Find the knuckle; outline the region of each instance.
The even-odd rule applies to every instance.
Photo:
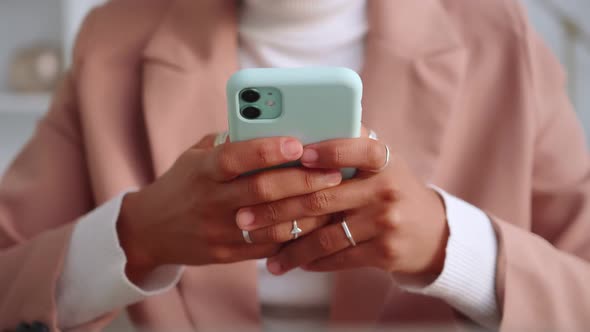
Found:
[[[268,165],[272,164],[272,163],[275,158],[273,158],[274,156],[274,148],[272,145],[268,144],[264,144],[259,146],[256,150],[256,156],[261,165]]]
[[[279,221],[280,215],[279,209],[277,205],[274,203],[270,203],[265,205],[265,215],[267,220],[274,223]]]
[[[227,263],[233,261],[233,253],[231,249],[227,247],[221,246],[219,246],[212,249],[212,255],[214,259],[214,260],[220,263]]]
[[[391,208],[378,219],[381,226],[387,230],[395,231],[400,228],[403,218],[402,213],[399,208]]]
[[[273,199],[272,191],[270,188],[270,184],[268,180],[264,177],[259,175],[254,177],[249,181],[248,186],[249,194],[258,199],[264,201],[269,201]]]
[[[326,192],[319,191],[308,195],[306,201],[306,206],[308,210],[314,213],[320,213],[326,210],[330,204],[331,199]]]
[[[398,200],[398,193],[396,189],[387,181],[382,181],[378,186],[376,194],[378,199],[382,202],[384,203],[391,204]]]
[[[216,156],[216,160],[215,161],[217,169],[225,176],[233,176],[240,175],[235,173],[237,168],[235,162],[227,148],[228,147],[221,146]]]
[[[307,172],[305,172],[303,177],[304,185],[305,190],[309,191],[313,191],[313,190],[315,187],[316,179],[314,174]]]
[[[391,208],[389,212],[387,217],[388,221],[388,225],[393,229],[396,229],[400,227],[403,222],[403,217],[404,219],[403,213],[400,208]]]
[[[334,242],[332,237],[330,233],[328,232],[324,231],[318,233],[318,243],[319,249],[323,252],[332,252],[334,248]]]
[[[271,227],[267,227],[266,234],[267,239],[271,242],[276,243],[280,243],[285,241],[283,233],[278,226],[269,226]]]

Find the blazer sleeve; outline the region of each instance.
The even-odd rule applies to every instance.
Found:
[[[20,323],[42,322],[52,330],[57,329],[56,304],[56,283],[61,273],[63,262],[77,218],[91,210],[94,205],[90,185],[81,130],[78,115],[74,65],[73,70],[66,76],[56,94],[49,111],[38,123],[34,135],[13,162],[0,181],[0,330],[15,330]],[[107,317],[85,325],[84,330],[98,328],[109,322]]]
[[[502,330],[510,331],[517,330],[585,330],[590,324],[590,206],[590,160],[583,131],[569,102],[565,87],[565,76],[558,62],[536,34],[529,26],[526,47],[530,79],[534,92],[532,99],[536,129],[535,138],[533,176],[531,180],[531,231],[520,228],[495,217],[493,221],[499,240],[499,254],[497,280],[497,293],[503,308]]]

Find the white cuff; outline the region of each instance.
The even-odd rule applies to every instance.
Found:
[[[446,256],[443,270],[440,275],[432,284],[422,287],[403,285],[402,288],[408,291],[442,299],[457,310],[481,325],[491,328],[497,328],[500,320],[495,288],[496,279],[497,247],[497,238],[489,217],[479,209],[449,194],[437,187],[430,186],[440,194],[444,201],[450,234],[446,249]]]
[[[62,328],[73,327],[97,318],[106,313],[139,301],[146,297],[163,293],[176,285],[182,275],[183,267],[174,265],[160,267],[153,271],[140,285],[136,285],[128,279],[125,270],[127,260],[124,252],[120,245],[116,225],[124,196],[131,191],[127,191],[119,195],[80,219],[74,230],[64,264],[64,269],[58,281],[56,298],[59,324]]]

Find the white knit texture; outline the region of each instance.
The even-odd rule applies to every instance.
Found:
[[[406,285],[401,287],[408,291],[442,299],[457,310],[484,327],[497,328],[500,320],[495,290],[498,243],[496,235],[489,218],[484,212],[468,203],[455,197],[436,187],[431,186],[443,199],[446,209],[447,221],[450,232],[446,250],[446,257],[442,273],[432,284],[422,287]]]
[[[164,266],[160,267],[150,274],[142,284],[136,285],[127,278],[125,271],[127,260],[124,252],[120,246],[116,226],[123,199],[129,191],[119,195],[80,219],[74,230],[64,264],[64,268],[57,285],[57,298],[58,320],[60,328],[65,329],[93,320],[98,317],[117,308],[121,308],[141,300],[148,296],[156,295],[164,292],[175,286],[181,277],[183,268],[179,266]]]
[[[358,71],[363,67],[365,39],[368,29],[368,22],[366,12],[366,0],[271,0],[244,0],[239,23],[239,59],[241,68],[268,67],[342,66]]]

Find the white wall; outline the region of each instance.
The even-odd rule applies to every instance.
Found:
[[[78,31],[78,27],[80,26],[88,11],[91,8],[102,3],[106,2],[106,0],[62,0],[63,10],[63,26],[64,48],[68,50],[72,49],[74,41]],[[67,63],[70,63],[71,56],[71,52],[65,52],[65,58]]]
[[[24,144],[33,133],[36,116],[27,114],[28,115],[0,115],[0,176],[11,160],[21,148],[22,144]]]
[[[587,17],[590,13],[590,1],[586,0],[522,0],[529,10],[531,20],[537,29],[545,38],[568,72],[568,90],[579,117],[586,131],[588,140],[590,142],[590,35],[590,21]]]
[[[8,88],[8,75],[10,63],[17,49],[41,42],[65,49],[64,54],[69,59],[70,48],[79,25],[88,9],[105,0],[0,0],[0,175],[16,153],[32,134],[37,120],[48,107],[49,98],[27,97],[11,93]],[[22,109],[22,113],[14,109]]]
[[[60,0],[0,0],[0,96],[6,95],[8,85],[7,80],[9,63],[16,49],[41,41],[47,41],[56,45],[61,45],[62,36]],[[7,105],[0,105],[0,144],[0,175],[15,154],[32,133],[37,116],[33,114],[5,114],[2,109]],[[4,98],[0,98],[0,103],[8,103]]]
[[[7,82],[8,64],[16,49],[27,46],[33,43],[41,41],[49,41],[59,47],[62,42],[61,11],[60,0],[0,0],[0,91],[6,90],[7,86]]]

